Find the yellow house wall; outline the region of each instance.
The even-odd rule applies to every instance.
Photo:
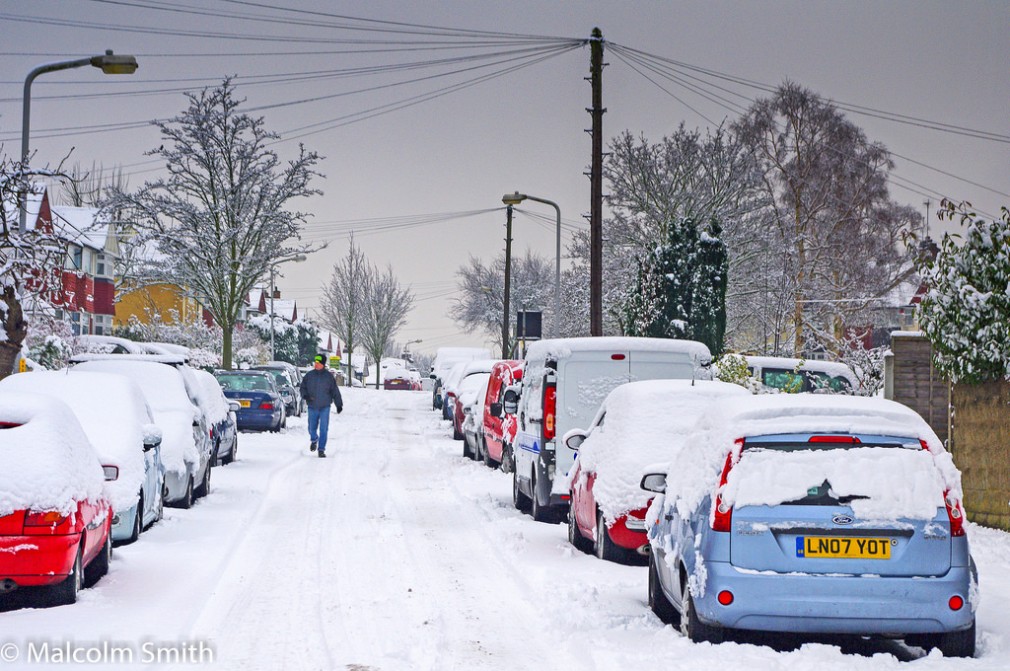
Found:
[[[152,315],[159,314],[164,323],[173,323],[172,310],[177,311],[182,322],[187,323],[202,319],[202,310],[196,301],[183,296],[180,288],[174,285],[164,284],[156,284],[129,291],[122,291],[119,296],[115,308],[114,325],[123,326],[129,323],[131,316],[135,316],[141,323],[150,324]]]

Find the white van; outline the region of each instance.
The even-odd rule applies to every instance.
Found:
[[[560,438],[570,429],[589,425],[603,401],[612,389],[627,382],[652,379],[711,379],[709,350],[704,344],[685,340],[625,337],[597,337],[544,340],[533,343],[527,351],[521,388],[506,393],[505,412],[517,414],[518,427],[514,445],[513,500],[517,509],[531,512],[535,520],[544,521],[562,518],[569,505],[569,494],[564,476],[572,465],[576,452],[561,443]]]

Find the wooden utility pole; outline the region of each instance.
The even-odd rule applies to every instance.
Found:
[[[513,206],[509,204],[506,209],[507,214],[505,248],[504,286],[503,309],[502,336],[502,358],[506,359],[510,358],[509,336],[510,312],[510,284],[512,228]]]
[[[590,178],[591,183],[590,237],[590,336],[603,336],[602,301],[602,248],[603,244],[602,225],[602,121],[605,110],[602,105],[603,38],[599,27],[593,29],[590,44],[591,57],[590,78],[592,93],[592,108],[587,109],[592,119],[592,149]]]

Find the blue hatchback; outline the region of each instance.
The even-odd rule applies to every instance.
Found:
[[[240,406],[236,413],[237,427],[240,431],[253,430],[262,430],[279,431],[286,423],[285,405],[271,374],[263,371],[225,371],[214,374],[226,397],[237,402]]]
[[[907,644],[940,649],[947,657],[974,655],[977,578],[970,554],[960,497],[960,475],[932,431],[914,412],[885,400],[829,397],[792,398],[783,396],[749,397],[744,404],[731,400],[712,410],[708,431],[698,431],[695,449],[683,449],[665,472],[646,475],[642,487],[666,495],[657,498],[648,515],[650,544],[649,604],[663,620],[677,624],[691,640],[721,641],[728,630],[866,635],[905,639]],[[785,427],[789,433],[766,433],[774,426]]]

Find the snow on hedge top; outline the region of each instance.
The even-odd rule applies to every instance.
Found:
[[[154,420],[141,391],[135,383],[120,375],[72,370],[69,374],[65,371],[45,371],[12,375],[0,382],[0,388],[8,391],[37,393],[65,402],[74,413],[95,450],[102,464],[118,466],[119,477],[106,485],[114,511],[124,511],[135,503],[145,474],[144,435]]]
[[[188,471],[187,464],[199,465],[199,454],[194,438],[192,425],[199,417],[199,412],[188,396],[181,373],[171,365],[130,358],[126,355],[117,355],[113,358],[86,361],[75,366],[73,370],[116,373],[127,376],[139,385],[153,412],[155,421],[162,429],[163,437],[161,448],[162,461],[167,471],[181,473]]]
[[[869,497],[851,502],[855,514],[876,519],[932,518],[946,488],[961,497],[960,475],[935,433],[919,415],[901,404],[876,398],[798,394],[753,396],[745,399],[725,398],[715,402],[702,419],[696,449],[682,451],[669,464],[667,478],[668,499],[674,495],[679,514],[690,515],[716,488],[728,453],[740,450],[735,444],[736,439],[780,434],[856,434],[907,438],[909,448],[859,448],[811,451],[748,453],[731,471],[725,494],[736,505],[774,505],[796,499],[797,492],[829,481],[836,495],[856,494]],[[917,445],[921,439],[928,445],[928,453]]]
[[[0,429],[0,518],[18,510],[57,511],[65,515],[74,512],[79,501],[98,501],[104,494],[104,476],[98,457],[72,411],[62,401],[35,394],[0,390],[0,422],[17,425]]]
[[[693,446],[692,437],[700,417],[715,400],[724,396],[751,396],[742,386],[717,381],[651,380],[624,384],[611,391],[597,415],[593,428],[579,450],[580,477],[585,478],[587,472],[596,472],[596,480],[593,486],[594,498],[608,521],[646,505],[652,494],[641,489],[639,483],[651,465],[668,462],[682,449]],[[602,416],[604,420],[603,426],[596,426]]]
[[[658,338],[623,337],[583,337],[581,338],[564,338],[536,341],[529,346],[526,355],[526,360],[553,359],[568,356],[577,351],[608,351],[623,352],[639,350],[654,352],[679,352],[691,355],[698,363],[710,361],[711,357],[709,349],[702,343],[696,341]]]
[[[192,374],[196,383],[195,388],[200,405],[204,410],[208,421],[212,424],[228,421],[230,410],[229,403],[225,397],[221,386],[217,379],[209,372],[199,369],[192,369]]]

